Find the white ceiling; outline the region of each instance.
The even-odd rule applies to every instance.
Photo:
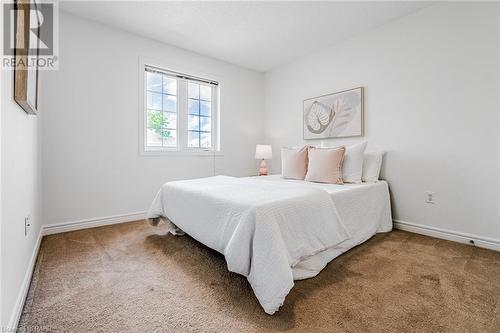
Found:
[[[431,2],[412,1],[392,2],[256,2],[178,2],[156,1],[65,1],[60,3],[60,8],[64,11],[109,25],[150,38],[255,70],[264,72],[272,68],[292,61],[297,58],[330,46],[337,42],[428,6]]]

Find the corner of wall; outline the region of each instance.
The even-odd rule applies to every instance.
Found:
[[[40,122],[38,118],[26,114],[12,98],[13,80],[13,71],[1,71],[0,81],[1,101],[0,130],[0,209],[0,249],[0,294],[1,327],[5,329],[15,329],[23,307],[26,294],[30,283],[32,271],[36,259],[41,238],[41,168],[40,161],[41,153],[40,134]],[[28,214],[32,217],[32,225],[28,235],[24,234],[24,219]]]

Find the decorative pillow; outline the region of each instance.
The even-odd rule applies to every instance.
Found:
[[[303,147],[293,148],[282,148],[281,152],[282,170],[282,178],[291,179],[295,179],[304,180],[307,171],[308,157],[308,145]]]
[[[364,155],[363,171],[362,178],[363,182],[374,182],[378,181],[382,163],[384,152],[382,151],[378,151],[376,152],[366,152]]]
[[[361,183],[362,181],[363,164],[364,156],[364,152],[367,146],[367,142],[362,142],[362,143],[346,147],[345,155],[342,170],[342,177],[344,182],[349,183]]]
[[[319,148],[309,147],[308,152],[308,164],[307,173],[305,179],[306,181],[339,184],[343,184],[342,173],[342,166],[344,158],[345,147],[327,148]]]

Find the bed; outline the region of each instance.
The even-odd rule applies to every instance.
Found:
[[[296,280],[310,278],[316,275],[332,260],[353,247],[362,243],[377,233],[393,230],[388,185],[384,180],[372,183],[338,185],[314,183],[297,180],[286,180],[277,175],[264,177],[248,177],[242,178],[219,176],[190,180],[169,182],[163,185],[154,199],[147,216],[150,223],[156,225],[162,220],[170,226],[170,232],[180,235],[185,232],[195,239],[224,255],[229,270],[246,276],[259,302],[266,313],[272,314],[279,309]]]

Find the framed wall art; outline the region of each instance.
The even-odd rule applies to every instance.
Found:
[[[316,139],[364,136],[364,91],[363,87],[356,88],[334,93],[305,100],[303,104],[303,139]]]
[[[18,1],[15,2],[14,30],[15,28],[15,57],[14,80],[14,99],[23,109],[27,114],[36,114],[38,106],[38,64],[40,41],[40,18],[37,10],[37,5],[35,1]]]

